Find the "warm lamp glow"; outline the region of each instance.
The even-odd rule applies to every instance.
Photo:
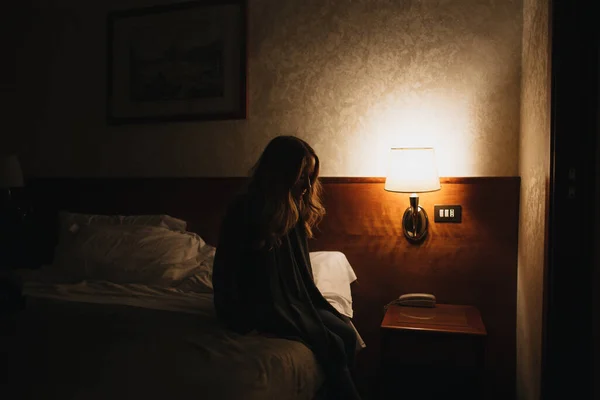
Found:
[[[385,184],[385,190],[394,192],[415,193],[426,192],[440,190],[440,184],[434,149],[432,148],[393,148],[390,152],[388,162],[388,167]]]
[[[480,107],[472,102],[476,95],[471,87],[439,87],[434,90],[424,90],[416,89],[412,86],[400,85],[386,91],[387,95],[381,95],[361,87],[366,95],[360,104],[366,106],[357,113],[361,116],[352,126],[348,125],[348,132],[344,136],[344,149],[347,149],[347,159],[340,162],[350,176],[385,177],[389,149],[393,147],[431,147],[435,149],[437,165],[441,176],[482,176],[493,163],[483,162],[481,154],[488,151],[489,142],[479,132],[479,118],[473,113]],[[328,160],[323,167],[327,169],[332,161]],[[351,116],[347,116],[348,121],[352,121]]]

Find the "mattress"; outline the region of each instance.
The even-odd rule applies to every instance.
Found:
[[[24,283],[23,291],[26,296],[26,309],[17,315],[12,336],[2,339],[2,350],[7,356],[9,372],[5,383],[11,399],[195,399],[313,399],[323,382],[323,375],[312,352],[301,343],[284,339],[263,337],[257,334],[239,335],[220,326],[213,311],[212,295],[135,284],[123,285],[98,281],[92,282],[60,283],[29,279]]]

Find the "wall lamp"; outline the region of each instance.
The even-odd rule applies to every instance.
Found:
[[[403,231],[406,238],[412,243],[418,243],[426,238],[428,230],[428,216],[424,209],[419,206],[419,198],[418,193],[437,191],[441,189],[435,156],[434,148],[392,148],[389,154],[387,171],[384,190],[392,192],[409,193],[410,205],[404,213],[402,220]]]

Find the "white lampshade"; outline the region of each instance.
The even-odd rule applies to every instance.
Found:
[[[394,192],[411,193],[427,192],[441,190],[434,149],[432,148],[392,148],[389,155],[388,167],[385,184],[385,190]]]
[[[11,155],[7,156],[0,156],[0,188],[5,188],[24,187],[24,181],[22,172],[18,157],[15,155]]]

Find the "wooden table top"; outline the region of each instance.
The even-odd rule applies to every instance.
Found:
[[[483,336],[488,335],[480,315],[478,309],[472,306],[460,305],[437,304],[434,308],[411,307],[392,305],[389,306],[381,325],[381,329],[400,330],[410,330],[438,332],[442,333],[465,334]]]

